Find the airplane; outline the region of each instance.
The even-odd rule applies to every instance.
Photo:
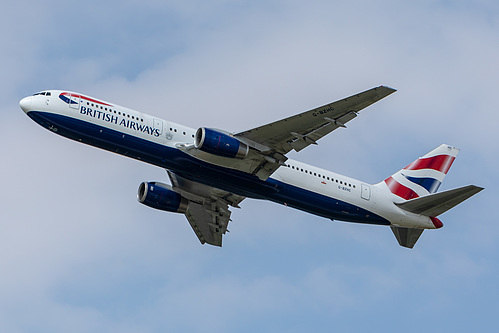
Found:
[[[71,91],[46,90],[20,100],[20,108],[34,121],[45,128],[64,137],[151,164],[166,169],[171,185],[154,181],[139,184],[137,197],[140,203],[159,210],[184,214],[201,243],[222,247],[222,236],[226,233],[231,214],[229,207],[240,208],[239,204],[246,198],[267,200],[329,219],[350,222],[389,226],[402,247],[412,248],[425,229],[440,229],[444,224],[436,217],[481,191],[481,187],[470,185],[441,192],[437,191],[460,150],[447,144],[441,145],[377,184],[371,184],[287,158],[286,154],[292,150],[299,152],[336,129],[346,127],[346,123],[356,118],[360,111],[396,91],[388,86],[379,86],[332,103],[252,129],[237,133],[203,127],[195,129]]]

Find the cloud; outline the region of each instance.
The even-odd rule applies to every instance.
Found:
[[[454,2],[430,1],[408,4],[392,1],[339,3],[323,1],[306,2],[273,1],[266,2],[228,1],[128,1],[119,6],[98,2],[61,5],[58,1],[7,5],[2,13],[5,51],[2,56],[4,111],[0,128],[3,157],[0,226],[0,264],[4,273],[0,287],[0,329],[11,332],[108,331],[133,332],[174,330],[241,331],[365,330],[370,329],[421,331],[440,326],[456,331],[497,326],[492,320],[497,298],[495,258],[498,229],[490,211],[496,179],[497,146],[495,87],[497,83],[497,5],[493,2]],[[19,110],[16,102],[25,95],[48,88],[75,90],[192,127],[211,126],[238,132],[339,99],[380,84],[392,85],[399,92],[363,111],[345,130],[338,131],[306,150],[290,157],[375,183],[443,142],[463,148],[443,186],[448,188],[475,183],[488,189],[441,217],[446,228],[424,233],[413,251],[399,248],[389,229],[335,222],[267,202],[247,200],[234,212],[222,249],[201,246],[183,216],[156,211],[136,203],[135,191],[141,180],[166,180],[164,170],[61,138],[39,127]]]

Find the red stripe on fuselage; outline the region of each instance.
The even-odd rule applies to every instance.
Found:
[[[113,105],[108,104],[91,98],[81,95],[74,94],[66,92],[65,92],[60,95],[68,96],[71,95],[71,97],[79,98],[93,103],[101,104],[107,106],[113,107]]]
[[[403,169],[408,170],[413,170],[430,169],[442,172],[442,173],[447,174],[447,173],[455,159],[455,157],[448,155],[440,155],[432,157],[426,158],[421,158],[415,161]]]
[[[409,188],[397,182],[394,178],[390,177],[385,180],[386,184],[392,193],[406,200],[407,200],[419,197],[418,194]]]

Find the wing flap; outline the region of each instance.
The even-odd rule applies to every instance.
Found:
[[[206,243],[217,246],[222,246],[222,237],[227,232],[228,224],[230,220],[231,212],[228,207],[228,205],[239,208],[239,204],[244,198],[244,197],[190,180],[170,171],[167,171],[173,186],[173,189],[189,201],[188,207],[185,213],[185,215],[196,235],[202,244]]]
[[[427,216],[436,217],[471,197],[484,189],[474,185],[470,185],[464,187],[428,195],[400,203],[396,203],[397,206],[405,210],[413,213]]]
[[[211,214],[204,209],[203,205],[189,201],[189,207],[185,214],[188,221],[195,233],[198,238],[202,244],[206,243],[218,246],[221,246],[222,240],[220,235],[213,234],[209,226],[211,219]],[[206,223],[199,223],[202,221],[206,221]]]
[[[357,117],[357,113],[352,111],[336,119],[332,119],[328,117],[323,118],[328,122],[323,125],[317,128],[306,134],[306,137],[311,141],[309,143],[317,144],[316,141],[328,134],[334,130],[340,127],[346,128],[345,124],[356,117]],[[292,142],[291,145],[296,151],[298,151],[293,144]]]
[[[223,209],[223,206],[219,206],[215,203],[201,204],[194,202],[189,202],[189,206],[185,214],[192,228],[202,244],[207,243],[216,246],[222,246],[222,236],[227,231],[228,223],[230,220],[230,211],[227,209]]]

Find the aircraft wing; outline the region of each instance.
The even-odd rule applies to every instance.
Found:
[[[346,127],[345,124],[357,116],[357,112],[380,100],[396,91],[397,90],[382,85],[332,103],[265,125],[233,135],[243,142],[248,142],[251,148],[251,143],[256,143],[255,148],[265,149],[266,148],[284,155],[293,149],[297,152],[311,144],[316,144],[319,139],[328,134],[339,127]]]
[[[244,197],[189,180],[178,175],[170,171],[167,171],[173,186],[173,189],[184,197],[189,200],[188,208],[185,214],[192,228],[202,244],[206,243],[217,246],[222,246],[222,237],[227,230],[228,224],[230,220],[231,211],[229,209],[229,205],[239,208],[239,203],[246,197]]]
[[[293,149],[298,152],[311,144],[317,144],[318,140],[339,127],[345,127],[346,123],[356,117],[359,111],[396,91],[390,87],[380,86],[343,99],[272,123],[232,135],[236,139],[250,147],[247,156],[243,159],[229,158],[208,153],[195,148],[193,144],[181,144],[176,147],[192,156],[210,163],[248,173],[265,180],[287,160],[286,154]]]

